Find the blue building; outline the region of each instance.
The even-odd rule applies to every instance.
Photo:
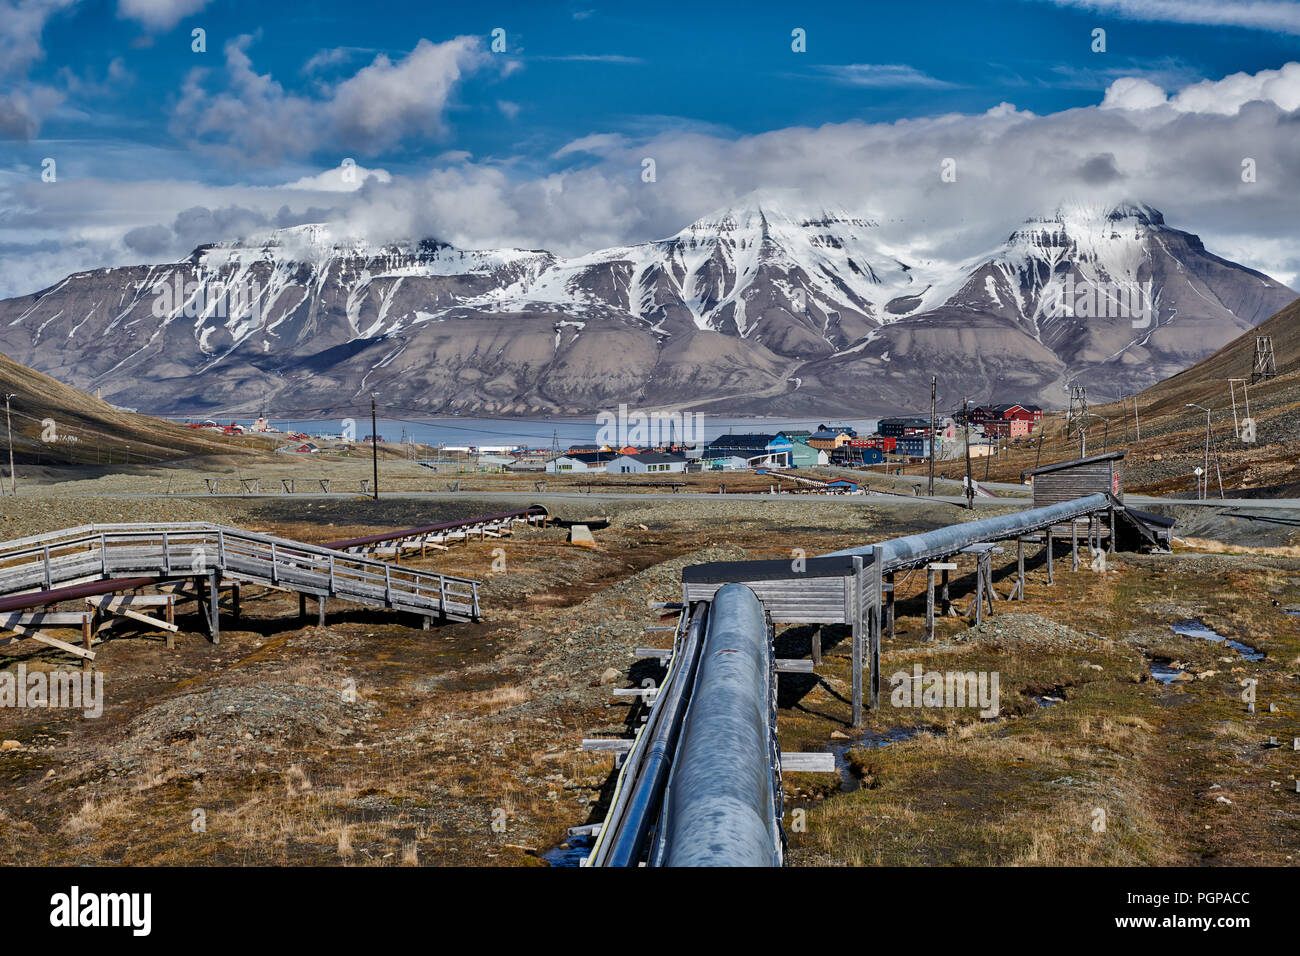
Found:
[[[792,440],[782,435],[756,434],[728,434],[720,436],[707,444],[701,457],[705,459],[736,457],[745,459],[750,466],[767,465],[778,467],[791,467],[794,449]]]
[[[930,429],[930,421],[924,418],[916,417],[898,417],[894,418],[883,418],[878,422],[877,433],[882,436],[900,438],[912,432],[922,432],[927,433]],[[899,451],[903,451],[900,446]]]
[[[930,439],[924,435],[905,435],[897,438],[896,448],[899,453],[911,457],[927,457],[930,453]]]

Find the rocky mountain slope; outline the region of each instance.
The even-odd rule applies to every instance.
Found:
[[[32,464],[45,466],[158,462],[198,456],[243,454],[245,449],[217,436],[123,410],[16,363],[0,353],[0,399],[10,395],[9,420],[12,425],[14,458],[21,477],[29,477]],[[0,477],[4,477],[7,492],[8,452],[0,450]],[[4,428],[5,407],[0,400],[0,429]]]
[[[358,406],[377,390],[387,406],[427,412],[580,413],[628,403],[693,407],[741,414],[824,415],[912,410],[928,403],[929,374],[940,374],[948,400],[1016,398],[1059,407],[1067,380],[1079,375],[1099,400],[1145,387],[1192,364],[1296,298],[1296,293],[1263,275],[1207,253],[1197,237],[1167,226],[1159,212],[1141,204],[1067,207],[1017,228],[999,249],[958,266],[898,256],[873,220],[839,209],[788,211],[781,204],[758,198],[698,220],[668,239],[562,258],[537,250],[461,250],[430,240],[386,248],[336,237],[324,226],[296,227],[257,240],[206,245],[181,263],[79,272],[41,293],[0,302],[0,351],[79,388],[103,387],[106,399],[160,413],[328,413]]]

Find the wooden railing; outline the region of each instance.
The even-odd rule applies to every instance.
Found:
[[[121,577],[147,576],[164,579],[214,575],[299,592],[423,614],[469,619],[479,618],[478,581],[396,565],[352,553],[208,523],[89,525],[0,543],[0,596]]]

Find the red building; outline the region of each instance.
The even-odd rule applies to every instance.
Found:
[[[977,407],[970,412],[971,424],[987,426],[990,422],[1002,422],[1014,420],[1028,422],[1029,428],[1022,434],[1028,434],[1042,419],[1043,413],[1041,407],[1034,405],[1026,405],[1015,403],[1004,403]],[[985,434],[991,434],[986,427]],[[1013,435],[1018,433],[1013,431]]]
[[[849,443],[852,448],[871,448],[878,449],[884,452],[895,452],[897,440],[894,436],[883,436],[879,434],[859,437],[851,439]]]
[[[1013,417],[1000,420],[990,420],[983,423],[983,431],[986,437],[1000,437],[1015,438],[1029,435],[1033,426],[1033,422],[1029,418]]]

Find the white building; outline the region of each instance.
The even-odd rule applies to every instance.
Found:
[[[579,473],[606,472],[609,461],[618,456],[610,452],[581,452],[567,455],[561,455],[546,463],[545,469],[548,474],[562,473]]]
[[[735,455],[724,455],[715,457],[704,456],[696,463],[692,463],[692,470],[717,471],[747,470],[751,467],[749,459]]]
[[[685,471],[687,462],[684,458],[670,454],[649,452],[629,455],[620,455],[609,462],[606,468],[608,474],[635,474],[680,473]]]

